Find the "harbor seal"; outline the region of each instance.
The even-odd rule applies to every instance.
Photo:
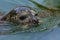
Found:
[[[13,24],[22,25],[23,25],[25,26],[20,28],[25,28],[26,29],[30,28],[34,25],[38,25],[38,20],[35,16],[36,12],[32,9],[29,7],[21,6],[23,7],[20,6],[18,7],[17,7],[10,11],[7,15],[3,16],[1,20],[4,20],[9,22]]]

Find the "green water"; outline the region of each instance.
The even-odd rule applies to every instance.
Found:
[[[19,1],[15,0],[0,0],[0,11],[5,14],[7,14],[9,11],[18,6],[28,6],[34,9],[34,11],[35,9],[37,13],[41,13],[44,12],[44,13],[49,15],[49,16],[44,18],[40,18],[40,20],[44,21],[41,23],[40,24],[37,28],[32,28],[28,30],[25,31],[26,32],[39,32],[52,28],[54,28],[52,27],[60,23],[60,17],[59,19],[60,15],[60,12],[59,8],[60,4],[59,3],[60,1],[59,0],[55,1],[57,0],[49,0],[51,1],[45,0],[32,0],[34,1],[28,0],[17,0]],[[11,27],[8,26],[5,28],[10,29],[9,31],[15,30],[11,33],[21,31],[17,29],[19,28],[16,29],[15,25],[14,27],[11,25],[10,24]],[[3,30],[5,26],[3,26],[2,28]],[[54,11],[58,9],[59,11]],[[11,28],[12,28],[12,29],[11,30]],[[23,32],[24,32],[24,31],[23,31]]]

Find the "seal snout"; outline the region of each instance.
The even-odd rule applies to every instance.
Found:
[[[35,24],[38,24],[39,23],[38,20],[33,20],[34,25]]]
[[[32,20],[34,24],[38,24],[39,22],[37,18],[33,17],[33,19]]]

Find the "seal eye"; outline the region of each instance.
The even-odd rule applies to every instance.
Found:
[[[35,14],[36,17],[38,14]]]
[[[26,16],[22,16],[18,18],[21,20],[23,20],[27,18]]]

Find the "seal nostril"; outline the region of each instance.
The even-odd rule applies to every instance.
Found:
[[[20,20],[22,20],[26,19],[26,16],[23,16],[19,17]]]
[[[34,24],[38,24],[39,23],[38,20],[33,20]]]

